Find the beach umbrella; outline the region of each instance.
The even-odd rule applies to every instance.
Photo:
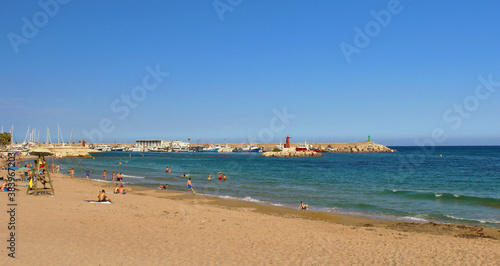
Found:
[[[29,153],[31,155],[44,156],[48,156],[53,154],[50,150],[41,148],[35,148],[37,149],[30,150]]]

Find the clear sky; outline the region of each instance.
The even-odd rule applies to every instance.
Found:
[[[500,145],[500,1],[320,1],[288,0],[266,1],[248,0],[192,1],[69,1],[41,0],[42,6],[36,1],[2,1],[0,11],[0,88],[1,125],[7,132],[13,124],[16,141],[23,142],[28,126],[41,130],[40,139],[45,140],[46,127],[50,127],[52,140],[57,139],[57,124],[67,140],[74,126],[76,139],[93,139],[111,142],[132,142],[138,139],[188,140],[242,142],[250,139],[256,142],[277,142],[289,134],[294,142],[341,142],[364,141],[370,133],[373,141],[387,145],[416,145],[420,143],[446,145]]]

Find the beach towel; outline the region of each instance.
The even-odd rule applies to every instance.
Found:
[[[114,202],[104,201],[90,200],[85,200],[86,202],[91,203],[97,203],[110,204]]]

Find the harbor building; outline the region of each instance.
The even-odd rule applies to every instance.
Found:
[[[153,148],[163,148],[168,147],[171,145],[172,141],[160,140],[136,140],[136,146],[140,147]]]

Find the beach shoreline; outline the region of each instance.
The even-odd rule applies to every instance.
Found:
[[[168,263],[233,264],[243,261],[253,264],[271,263],[300,264],[326,264],[335,262],[339,264],[366,263],[376,264],[399,263],[454,263],[493,264],[500,260],[497,250],[500,246],[500,230],[486,227],[428,223],[417,223],[374,220],[369,218],[313,211],[299,211],[284,207],[260,204],[234,199],[224,199],[218,197],[133,186],[127,186],[128,192],[125,196],[112,193],[113,184],[91,181],[60,174],[53,174],[55,197],[41,195],[37,196],[25,195],[25,187],[20,187],[17,197],[19,204],[17,233],[19,237],[17,258],[10,261],[5,248],[0,253],[2,264],[26,265],[35,257],[40,264],[100,264],[105,265],[143,263]],[[90,204],[83,200],[97,200],[97,193],[104,188],[114,204]],[[1,229],[0,234],[6,240],[6,229]],[[2,218],[1,223],[6,224],[6,219]],[[28,182],[18,182],[19,186]]]

